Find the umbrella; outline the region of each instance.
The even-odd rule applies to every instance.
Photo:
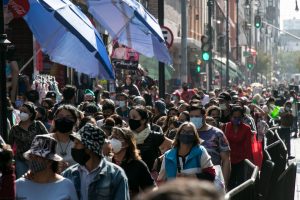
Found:
[[[75,5],[68,0],[29,0],[30,6],[29,12],[24,17],[33,34],[41,46],[43,51],[48,55],[52,61],[75,69],[79,72],[84,73],[93,77],[97,77],[110,80],[114,79],[114,73],[104,44],[99,34],[90,21]]]
[[[148,57],[155,57],[159,61],[163,62],[170,65],[172,61],[167,48],[161,29],[157,21],[141,4],[134,0],[87,0],[89,11],[97,22],[106,29],[113,38],[118,40],[118,42],[127,46]]]
[[[251,87],[255,88],[253,87],[261,88],[264,86],[260,83],[256,82],[254,83],[253,84],[252,82]]]

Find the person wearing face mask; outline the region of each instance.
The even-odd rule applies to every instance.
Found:
[[[242,120],[244,116],[244,109],[240,106],[236,105],[232,107],[231,114],[231,121],[225,124],[223,129],[225,134],[227,138],[231,149],[230,153],[231,165],[231,173],[228,186],[228,189],[232,189],[237,186],[244,182],[243,176],[242,176],[244,168],[244,159],[248,159],[253,163],[252,144],[251,146],[252,140],[252,132],[250,126],[246,124]]]
[[[22,177],[21,176],[25,173],[26,173],[28,169],[28,165],[24,157],[23,158],[23,153],[29,149],[32,141],[36,135],[48,134],[48,132],[46,128],[43,124],[42,122],[35,120],[36,116],[35,106],[31,103],[28,102],[23,104],[20,108],[20,112],[19,116],[20,120],[19,124],[13,126],[10,131],[9,135],[8,142],[11,146],[16,148],[15,158],[16,164],[16,178]]]
[[[184,122],[179,128],[176,134],[173,144],[173,148],[166,152],[164,156],[158,178],[159,181],[168,181],[173,179],[177,177],[198,177],[196,178],[212,181],[214,181],[215,177],[215,170],[212,163],[211,158],[208,153],[206,149],[201,145],[202,140],[198,136],[196,128],[194,124],[190,122]]]
[[[223,125],[223,124],[224,123],[220,122],[221,114],[221,109],[217,106],[213,106],[215,105],[208,107],[206,111],[206,115],[213,118],[214,119],[216,123],[216,127],[221,129]]]
[[[139,154],[139,150],[137,149],[136,144],[133,133],[127,128],[122,128],[114,127],[112,133],[110,141],[114,155],[112,159],[112,162],[122,167],[124,170],[128,179],[130,195],[131,198],[135,197],[141,190],[144,191],[147,189],[156,187],[155,183],[146,164],[142,160]]]
[[[231,171],[230,154],[230,149],[228,141],[226,137],[222,131],[218,128],[210,125],[206,122],[206,112],[200,101],[195,101],[190,105],[189,112],[190,116],[190,120],[196,127],[199,136],[203,141],[202,145],[206,148],[211,158],[217,173],[217,179],[219,182],[219,188],[223,190],[227,187]]]
[[[69,139],[69,135],[72,134],[75,129],[78,117],[78,109],[71,105],[62,105],[62,106],[58,108],[54,116],[53,133],[49,134],[57,140],[58,145],[56,147],[56,152],[63,158],[63,162],[60,163],[61,170],[63,170],[69,166],[70,166],[76,163],[73,159],[71,155],[71,149],[73,145],[73,141]]]
[[[70,137],[74,142],[72,150],[72,158],[78,163],[70,167],[62,173],[63,177],[70,179],[73,183],[75,187],[78,198],[82,200],[108,199],[113,200],[129,200],[128,180],[124,171],[122,168],[106,160],[103,156],[102,149],[105,139],[105,133],[101,129],[94,125],[88,123],[77,132],[70,135]]]
[[[112,115],[115,114],[115,105],[114,101],[113,101],[110,99],[104,99],[102,102],[102,111],[104,119],[101,119],[97,121],[97,125],[100,129],[104,123],[105,119],[106,119]]]
[[[231,98],[230,94],[227,92],[223,92],[218,96],[219,106],[221,110],[221,115],[220,122],[225,123],[229,122],[230,120],[230,111],[231,109],[230,104],[232,99]]]
[[[30,179],[30,180],[23,177],[18,179],[16,182],[16,199],[26,199],[30,200],[37,199],[54,200],[52,199],[61,200],[66,199],[73,200],[77,200],[75,188],[73,184],[70,180],[63,177],[58,173],[58,162],[64,159],[55,153],[57,142],[53,138],[45,135],[37,135],[34,139],[29,150],[24,153],[24,157],[28,160],[29,164],[30,171],[35,174]]]
[[[288,100],[280,110],[280,126],[278,130],[278,133],[280,137],[285,143],[287,148],[289,159],[293,159],[296,157],[292,156],[291,155],[291,146],[290,142],[291,134],[291,130],[293,123],[292,106],[292,102],[289,101]]]
[[[171,140],[165,137],[162,133],[151,130],[151,126],[149,123],[149,116],[148,112],[146,108],[142,106],[136,106],[131,109],[129,113],[129,128],[133,131],[137,144],[138,149],[140,150],[142,159],[147,165],[150,170],[152,170],[153,164],[156,158],[157,158],[163,153],[167,150],[171,148]]]
[[[120,116],[121,116],[123,120],[128,121],[129,111],[130,110],[128,104],[128,95],[124,93],[120,93],[116,96],[118,103],[119,101],[119,107],[116,108],[116,113]]]

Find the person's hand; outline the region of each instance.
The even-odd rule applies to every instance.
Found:
[[[69,167],[69,163],[64,161],[60,161],[59,163],[58,161],[58,172],[59,174]]]
[[[0,149],[0,168],[4,168],[11,165],[13,160],[13,151],[10,145],[5,144],[4,143]]]
[[[34,176],[34,173],[30,170],[29,170],[23,175],[22,176],[22,177],[28,180],[33,180]]]

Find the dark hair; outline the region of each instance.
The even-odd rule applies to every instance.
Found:
[[[110,95],[108,91],[103,91],[101,95],[101,98],[104,99],[109,99],[110,97]]]
[[[41,119],[42,123],[43,122],[47,121],[48,117],[48,115],[47,110],[43,107],[37,107],[36,110],[36,112],[40,113],[42,118]]]
[[[221,117],[221,109],[218,107],[213,105],[213,106],[208,107],[206,113],[207,116],[211,116],[212,111],[216,110],[219,111]]]
[[[39,98],[39,92],[35,90],[29,90],[31,91],[27,91],[25,94],[26,99],[31,102],[36,103],[37,100],[38,102]]]
[[[181,114],[185,115],[187,121],[190,121],[190,116],[188,111],[184,111],[179,114]]]
[[[234,112],[240,112],[242,116],[244,116],[245,110],[244,108],[238,105],[235,104],[231,106],[231,116],[232,116]]]
[[[115,105],[113,101],[109,99],[104,99],[103,102],[102,107],[102,111],[105,110],[113,110],[114,112],[115,108]]]
[[[47,103],[48,105],[48,109],[51,109],[54,105],[51,98],[46,98],[44,99],[43,99],[41,104],[42,106],[43,102]]]
[[[147,123],[149,119],[148,109],[147,111],[146,107],[142,106],[133,106],[130,110],[130,111],[132,110],[136,110],[139,114],[140,115],[142,120],[145,119],[146,119]]]
[[[36,113],[34,104],[30,102],[27,102],[23,104],[22,107],[26,107],[32,115],[30,118],[31,122],[32,121],[36,118]]]
[[[76,88],[75,87],[70,85],[67,85],[63,88],[62,93],[64,100],[70,101],[75,95],[76,91]]]
[[[56,117],[61,110],[65,110],[69,111],[75,120],[76,123],[79,118],[79,113],[77,109],[77,108],[72,105],[65,104],[67,105],[63,105],[59,107],[56,111],[54,115],[54,119]]]
[[[275,102],[275,98],[274,97],[270,97],[267,101],[267,103],[271,102]]]
[[[110,116],[110,118],[114,119],[115,123],[115,127],[116,126],[122,127],[123,125],[123,121],[121,117],[121,116],[118,115],[118,114],[114,114]]]
[[[196,110],[200,110],[201,114],[201,115],[205,116],[206,112],[204,107],[202,106],[201,102],[197,100],[198,101],[193,100],[191,103],[191,106],[190,104],[188,111],[189,109],[189,112]]]
[[[59,162],[55,161],[52,161],[51,166],[52,171],[55,173],[59,173]]]
[[[90,121],[95,118],[91,117],[93,116],[86,116],[84,117],[80,120],[80,122],[78,127],[78,131],[79,130],[84,126]]]

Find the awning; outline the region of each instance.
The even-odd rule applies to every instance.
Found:
[[[238,67],[233,61],[229,59],[229,75],[231,78],[235,78],[238,77],[244,79],[244,75],[243,74]],[[217,57],[217,56],[213,58],[213,62],[216,68],[220,70],[222,72],[222,76],[226,74],[226,60],[228,60],[224,57]]]
[[[139,60],[140,65],[145,69],[149,70],[148,71],[148,76],[149,76],[155,80],[158,80],[159,78],[159,73],[158,62],[157,60],[153,58],[149,58],[142,55],[140,55]],[[173,72],[176,70],[171,66],[165,65],[165,80],[169,80],[172,79]]]
[[[187,43],[188,47],[193,48],[199,48],[200,50],[201,46],[201,41],[196,40],[193,38],[187,38]],[[181,37],[174,37],[173,45],[181,45]]]

